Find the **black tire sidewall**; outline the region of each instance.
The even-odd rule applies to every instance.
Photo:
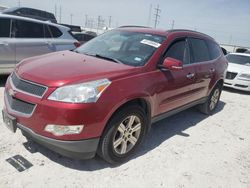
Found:
[[[107,126],[106,130],[103,135],[103,139],[101,139],[101,156],[107,161],[111,163],[118,163],[126,161],[138,147],[141,143],[146,134],[147,130],[148,123],[148,119],[144,111],[141,107],[137,106],[129,106],[119,111],[112,117]],[[131,116],[131,115],[135,115],[136,116],[140,119],[141,123],[141,130],[139,138],[135,145],[130,151],[125,154],[121,155],[116,153],[113,146],[113,139],[116,132],[120,124],[126,117]]]

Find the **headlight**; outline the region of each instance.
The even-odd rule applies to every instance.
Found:
[[[111,83],[108,79],[100,79],[102,80],[98,80],[79,84],[73,85],[64,86],[57,89],[47,98],[50,100],[59,101],[63,102],[76,103],[89,103],[96,102],[101,95],[102,93]]]
[[[240,74],[239,77],[242,78],[246,79],[250,79],[250,74]]]

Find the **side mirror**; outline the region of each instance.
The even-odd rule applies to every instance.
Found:
[[[159,68],[163,70],[181,70],[183,69],[183,65],[182,61],[169,57],[168,57],[165,59],[164,60],[162,65],[159,65]]]

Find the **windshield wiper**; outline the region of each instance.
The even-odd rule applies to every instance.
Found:
[[[115,58],[107,57],[99,54],[95,54],[95,57],[104,59],[112,61],[117,63],[121,64],[123,63],[119,60]]]
[[[121,64],[123,64],[121,61],[115,58],[107,57],[99,54],[95,54],[83,53],[86,55],[95,57],[100,58],[111,61]]]

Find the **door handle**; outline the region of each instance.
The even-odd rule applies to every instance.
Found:
[[[10,45],[6,42],[1,42],[0,45],[4,45],[7,46]]]
[[[185,76],[189,79],[192,79],[195,75],[195,73],[189,73]]]

